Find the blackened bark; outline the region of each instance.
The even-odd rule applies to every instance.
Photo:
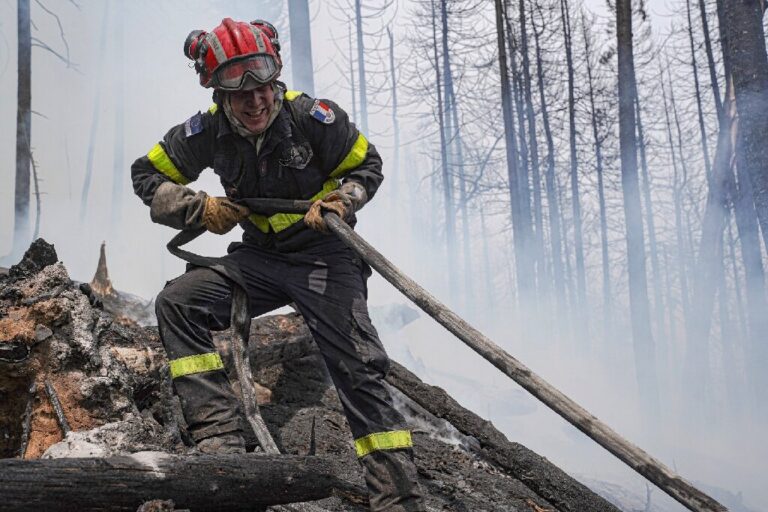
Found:
[[[579,312],[580,324],[585,325],[587,316],[583,314],[587,309],[586,286],[586,278],[581,210],[581,202],[579,188],[575,111],[575,90],[569,5],[567,0],[560,0],[560,6],[563,29],[568,81],[568,107],[569,129],[570,168],[571,202],[574,227],[574,250],[576,266],[577,299],[578,301],[577,308]]]
[[[399,191],[398,183],[399,177],[400,149],[400,133],[398,115],[397,76],[396,76],[394,52],[394,38],[390,27],[387,27],[387,33],[389,41],[389,53],[390,75],[392,90],[392,102],[391,106],[392,110],[393,136],[393,160],[391,165],[392,169],[390,192],[390,196],[393,202],[397,202]]]
[[[694,87],[697,109],[702,153],[704,158],[706,174],[708,180],[712,180],[712,172],[709,152],[707,140],[707,134],[704,119],[698,73],[698,65],[696,59],[691,14],[690,0],[686,0],[686,8],[688,24],[688,31],[691,54],[691,62],[694,81]],[[718,119],[722,117],[722,106],[720,102],[719,91],[713,91],[715,94]],[[716,75],[714,78],[714,85],[717,86]]]
[[[661,288],[661,273],[658,252],[653,204],[651,190],[651,178],[647,160],[645,137],[642,120],[642,114],[639,99],[636,98],[636,113],[638,144],[640,151],[643,199],[645,203],[645,216],[648,233],[649,253],[651,260],[651,265],[654,299],[654,310],[657,333],[658,337],[663,337],[664,327],[663,302]]]
[[[359,494],[357,488],[340,479],[345,470],[342,461],[334,457],[307,457],[288,455],[273,456],[260,454],[184,457],[154,452],[145,452],[132,455],[104,458],[72,458],[29,460],[5,459],[0,464],[0,489],[5,504],[13,503],[12,509],[20,512],[45,510],[53,512],[73,510],[134,511],[145,501],[155,498],[172,499],[177,507],[205,511],[221,510],[250,511],[262,505],[311,501],[331,496],[335,492]]]
[[[634,67],[632,32],[632,9],[631,0],[616,0],[617,27],[619,122],[620,150],[626,231],[631,316],[637,378],[645,410],[655,418],[659,409],[654,343],[650,322],[646,275],[645,248],[637,168],[636,142],[635,138],[636,128],[634,112],[637,94]]]
[[[551,283],[547,275],[544,253],[544,238],[540,166],[535,114],[533,105],[528,38],[526,22],[525,0],[520,0],[519,4],[520,32],[520,50],[522,58],[522,65],[523,91],[528,129],[528,141],[530,157],[531,182],[533,195],[534,241],[536,248],[537,273],[539,290],[542,295],[547,296],[551,293]]]
[[[502,0],[495,0],[497,37],[501,87],[503,120],[504,120],[507,163],[507,172],[510,197],[512,222],[513,228],[516,275],[519,292],[519,300],[524,303],[528,298],[533,296],[534,286],[529,232],[530,225],[526,226],[523,217],[523,207],[520,192],[517,143],[515,129],[515,123],[512,103],[513,99],[508,68],[504,25],[506,2]]]
[[[550,243],[557,317],[562,319],[567,315],[565,283],[565,275],[562,250],[563,242],[561,219],[555,172],[555,153],[553,136],[549,120],[548,105],[544,87],[544,74],[540,42],[540,34],[534,21],[533,11],[531,11],[531,23],[536,49],[536,60],[537,84],[540,100],[541,117],[545,135],[547,150],[545,177],[545,182],[547,201],[549,212]]]
[[[434,59],[438,110],[438,120],[440,135],[441,175],[442,180],[446,251],[448,258],[449,268],[455,269],[455,251],[454,247],[455,237],[455,225],[454,221],[455,213],[452,187],[453,187],[449,166],[447,134],[445,111],[445,99],[443,94],[441,70],[438,54],[437,29],[437,17],[433,0],[431,3]],[[451,292],[455,292],[455,279],[450,278]]]
[[[702,30],[707,58],[711,85],[717,113],[718,119],[722,116],[722,102],[716,68],[713,53],[707,13],[706,11],[705,0],[698,0],[699,7],[702,26]],[[690,4],[687,5],[690,13]],[[689,27],[690,25],[690,16],[689,18]]]
[[[368,135],[367,91],[365,64],[365,53],[363,33],[362,8],[362,0],[355,0],[355,17],[357,41],[358,75],[360,102],[360,128],[363,133]]]
[[[738,169],[746,174],[752,189],[752,196],[764,242],[768,237],[768,147],[765,143],[765,135],[768,131],[768,57],[762,21],[764,5],[760,0],[724,0],[725,29],[727,42],[726,53],[732,78],[739,121],[736,161]],[[756,292],[753,299],[763,304],[763,313],[751,327],[749,352],[750,371],[755,399],[768,387],[768,374],[761,367],[768,358],[768,317],[764,314],[766,301],[764,289]],[[759,412],[768,417],[768,407],[764,401],[757,401]],[[755,285],[764,288],[764,281]]]
[[[582,24],[585,47],[585,54],[588,83],[588,94],[590,102],[590,112],[593,138],[595,153],[600,222],[601,256],[603,283],[603,316],[604,338],[611,332],[613,310],[608,249],[606,202],[605,197],[603,159],[602,146],[603,140],[599,134],[597,113],[594,90],[594,77],[593,77],[591,40],[587,25],[586,17],[582,15]]]
[[[293,87],[304,92],[310,96],[314,96],[314,76],[311,39],[311,26],[308,0],[288,0],[291,52],[291,62],[293,73]]]
[[[17,9],[18,17],[18,55],[17,59],[18,75],[17,102],[16,137],[16,158],[14,212],[14,238],[12,251],[19,254],[26,249],[29,244],[29,229],[30,225],[29,212],[30,201],[31,135],[31,28],[29,0],[19,0]]]
[[[125,104],[124,83],[125,79],[124,58],[124,25],[126,4],[117,4],[114,16],[113,29],[114,53],[116,57],[113,61],[115,68],[114,75],[114,135],[113,158],[113,182],[112,186],[111,223],[113,229],[117,229],[121,216],[123,199],[124,183],[127,179],[127,172],[128,166],[124,156],[125,140],[124,130]]]

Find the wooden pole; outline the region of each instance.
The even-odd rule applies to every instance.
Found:
[[[347,245],[354,250],[372,267],[422,310],[437,321],[471,348],[570,423],[690,510],[697,512],[727,512],[725,507],[689,483],[643,450],[623,438],[609,427],[540,377],[453,312],[406,275],[357,234],[336,215],[330,212],[323,215],[328,227]]]

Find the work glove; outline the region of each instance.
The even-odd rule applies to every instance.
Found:
[[[176,229],[194,229],[202,226],[202,216],[208,195],[202,191],[196,192],[185,186],[168,181],[159,185],[154,194],[150,207],[150,216],[153,221]]]
[[[216,234],[224,234],[228,232],[238,224],[242,220],[248,217],[250,212],[247,207],[234,203],[225,197],[214,197],[208,196],[205,202],[205,206],[202,215],[202,225],[209,231]]]
[[[343,221],[349,223],[354,217],[354,213],[360,209],[364,205],[367,200],[367,193],[362,185],[353,181],[348,181],[342,185],[339,189],[330,193],[323,198],[314,202],[304,217],[305,224],[314,230],[322,232],[328,232],[328,228],[322,215],[329,211],[336,213]]]

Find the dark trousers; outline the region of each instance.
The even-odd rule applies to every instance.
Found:
[[[248,292],[251,317],[257,316],[293,302],[305,320],[321,352],[339,396],[354,437],[360,439],[368,435],[405,429],[403,417],[393,407],[390,395],[383,383],[389,364],[389,360],[368,315],[366,278],[371,272],[354,252],[333,238],[298,252],[282,253],[243,243],[232,244],[226,258],[238,265]],[[229,327],[232,287],[229,280],[209,268],[194,267],[172,282],[157,296],[156,307],[160,334],[170,360],[216,352],[209,330],[221,330]],[[197,440],[241,429],[239,405],[223,368],[186,375],[173,379],[192,437]],[[409,449],[376,451],[361,458],[371,494],[372,510],[410,511],[423,510]]]

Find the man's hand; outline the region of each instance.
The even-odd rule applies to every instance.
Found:
[[[250,212],[248,208],[234,203],[225,197],[215,197],[207,196],[205,206],[202,216],[202,224],[207,230],[217,234],[225,234],[235,227],[239,222],[247,217]]]
[[[355,210],[353,206],[352,199],[346,194],[338,190],[330,193],[323,198],[314,202],[304,217],[305,224],[312,229],[318,231],[328,233],[328,228],[323,217],[324,213],[330,211],[335,212],[343,221],[348,222],[352,219]]]

